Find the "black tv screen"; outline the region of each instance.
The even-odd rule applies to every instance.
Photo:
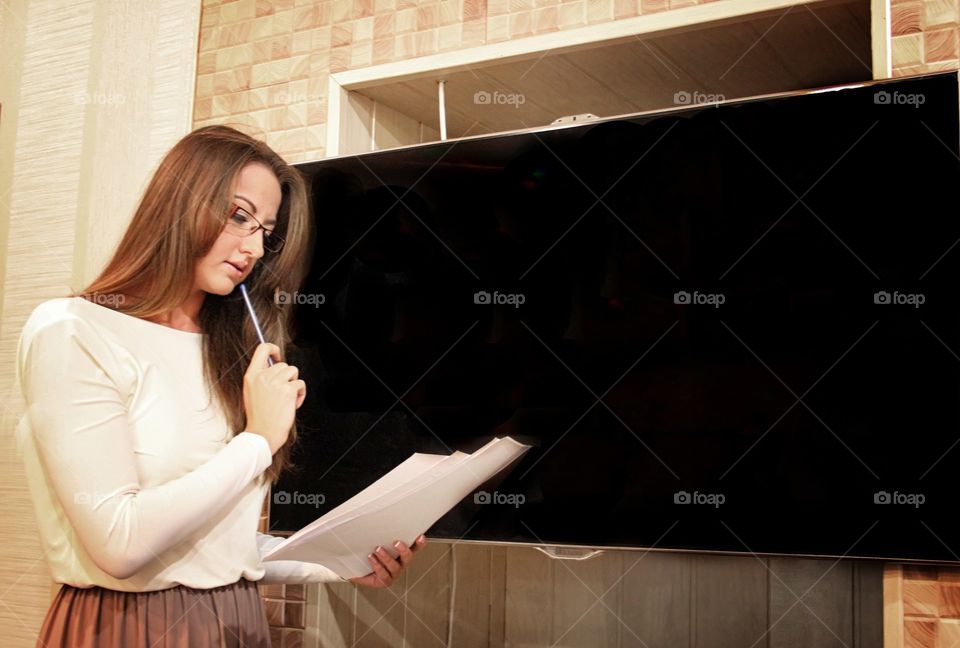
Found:
[[[430,528],[431,537],[509,542],[948,561],[960,561],[960,214],[958,210],[958,77],[953,73],[710,105],[328,159],[299,165],[312,190],[315,242],[301,293],[280,297],[294,304],[295,344],[290,356],[308,384],[309,397],[299,412],[298,468],[274,488],[271,529],[294,531],[342,502],[415,452],[473,451],[495,436],[510,436],[533,447],[505,478],[481,488]]]

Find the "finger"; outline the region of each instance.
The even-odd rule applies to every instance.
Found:
[[[373,573],[384,586],[389,586],[393,581],[392,577],[385,567],[380,562],[373,553],[368,555],[368,559],[373,569]]]
[[[264,369],[268,367],[267,358],[272,357],[276,363],[281,360],[280,349],[277,345],[270,343],[261,343],[256,348],[252,357],[251,366]]]
[[[394,547],[397,551],[399,555],[398,561],[405,567],[409,565],[412,561],[414,556],[412,550],[403,542],[398,540],[394,543]]]
[[[305,399],[306,391],[306,385],[303,380],[296,381],[297,387],[297,393],[296,408],[299,409]]]
[[[396,577],[402,569],[402,566],[383,547],[378,547],[375,551],[375,555],[389,572],[392,577]]]
[[[272,367],[266,371],[271,371],[270,377],[280,382],[287,382],[291,383],[296,381],[301,371],[292,365],[289,365],[285,362],[274,362]]]
[[[427,539],[425,535],[421,534],[416,540],[411,548],[411,551],[415,552],[419,550],[427,544]]]
[[[295,366],[289,365],[284,362],[277,362],[268,370],[275,374],[279,379],[288,382],[295,381],[299,375],[299,369]]]

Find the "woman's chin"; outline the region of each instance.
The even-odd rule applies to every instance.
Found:
[[[226,296],[232,293],[236,288],[239,282],[234,282],[225,278],[223,280],[212,282],[203,289],[206,293],[222,296]]]

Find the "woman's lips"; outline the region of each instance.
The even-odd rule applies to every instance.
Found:
[[[224,262],[225,265],[229,268],[231,273],[237,277],[241,277],[242,273],[237,267],[232,264],[228,262]]]

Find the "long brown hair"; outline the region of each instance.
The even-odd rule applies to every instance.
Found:
[[[299,288],[306,265],[303,260],[309,245],[308,195],[302,177],[267,145],[229,127],[216,125],[197,129],[180,140],[166,155],[151,180],[115,253],[99,276],[76,296],[117,295],[116,310],[148,320],[182,305],[192,290],[196,261],[207,253],[220,234],[232,205],[232,188],[240,170],[250,162],[259,162],[271,169],[281,185],[282,198],[274,231],[286,241],[278,253],[265,252],[245,281],[266,339],[284,350],[288,342],[289,305],[275,303],[276,291],[291,293]],[[217,399],[234,434],[246,429],[246,418],[243,400],[243,377],[259,340],[237,289],[226,296],[206,294],[200,312],[205,378],[210,394]],[[286,443],[275,455],[267,475],[275,483],[283,469],[290,467],[290,450],[297,437],[295,424]]]

